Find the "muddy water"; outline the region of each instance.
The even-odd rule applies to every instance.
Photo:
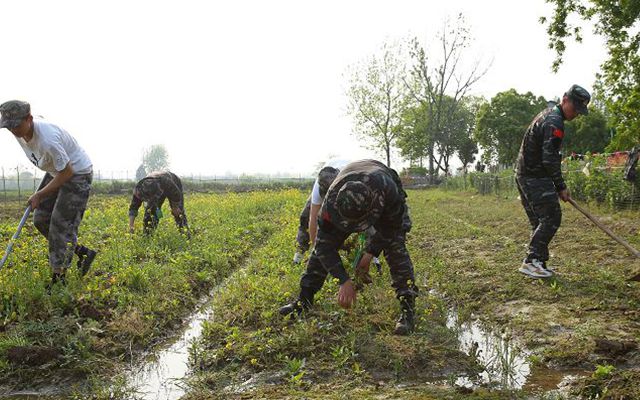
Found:
[[[181,379],[187,376],[189,369],[188,363],[189,355],[189,347],[192,341],[200,336],[202,332],[202,323],[211,317],[212,311],[208,304],[203,304],[196,313],[189,318],[181,335],[167,348],[161,349],[148,357],[140,368],[131,368],[132,376],[129,381],[137,393],[138,398],[146,400],[169,400],[178,399],[185,394],[185,389]]]
[[[533,368],[528,360],[531,352],[518,346],[508,332],[498,332],[489,328],[477,321],[460,323],[456,312],[452,310],[447,315],[447,327],[455,331],[458,337],[460,350],[475,358],[477,362],[485,370],[474,376],[460,376],[455,379],[455,385],[473,388],[481,386],[507,390],[515,390],[522,389],[529,393],[541,393],[556,390],[577,377],[586,375],[589,371],[577,370],[554,370],[542,367]]]
[[[477,363],[485,370],[476,376],[469,377],[463,376],[457,378],[455,385],[470,387],[480,385],[505,389],[519,389],[523,387],[531,371],[530,364],[527,360],[528,353],[516,347],[508,334],[501,334],[485,329],[479,322],[475,321],[464,323],[459,323],[456,311],[450,311],[447,318],[447,327],[455,331],[458,336],[460,350],[476,359]]]

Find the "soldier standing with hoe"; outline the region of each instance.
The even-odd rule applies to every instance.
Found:
[[[566,202],[571,198],[561,172],[561,146],[564,135],[564,120],[571,121],[579,115],[587,115],[588,111],[587,106],[591,97],[585,89],[574,84],[563,96],[561,103],[545,110],[536,116],[526,131],[521,146],[517,162],[516,179],[522,203],[532,228],[528,254],[518,271],[533,278],[545,278],[553,276],[553,271],[545,265],[549,258],[548,246],[560,226],[562,215],[558,198]]]
[[[356,268],[368,268],[373,257],[384,251],[389,266],[394,288],[401,305],[402,314],[395,327],[395,333],[401,335],[410,334],[414,330],[415,300],[418,290],[414,282],[413,265],[405,245],[406,235],[411,227],[406,200],[406,196],[397,173],[380,162],[373,160],[362,160],[349,164],[341,170],[330,187],[321,207],[315,248],[308,261],[307,268],[300,281],[300,292],[298,300],[279,309],[282,315],[298,315],[311,306],[315,295],[322,287],[329,272],[339,282],[338,303],[345,308],[350,308],[356,298],[355,286],[345,269],[338,252],[344,242],[351,233],[364,231],[373,226],[377,232],[368,241],[365,253]]]
[[[0,105],[0,128],[7,128],[14,136],[31,162],[46,173],[40,188],[28,199],[28,203],[34,211],[34,224],[40,233],[47,238],[49,245],[49,261],[52,271],[52,279],[49,289],[57,282],[65,283],[65,272],[71,263],[74,252],[79,257],[78,265],[83,275],[87,272],[97,253],[83,246],[77,245],[77,232],[87,204],[92,181],[92,163],[87,154],[68,132],[56,125],[41,119],[35,119],[31,114],[30,103],[13,99]]]

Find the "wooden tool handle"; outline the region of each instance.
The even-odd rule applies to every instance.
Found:
[[[580,206],[570,197],[567,201],[590,220],[598,227],[612,238],[622,245],[630,252],[637,257],[640,258],[640,252],[634,248],[626,241],[615,234],[609,229],[605,226],[587,211]]]

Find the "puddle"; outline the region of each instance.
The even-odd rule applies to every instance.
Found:
[[[24,391],[18,391],[10,393],[4,395],[0,395],[0,399],[21,400],[44,399],[51,400],[62,399],[62,397],[56,396],[48,392],[44,391],[34,391],[26,390]]]
[[[531,371],[531,366],[527,359],[529,355],[526,351],[518,348],[511,339],[510,334],[500,334],[486,329],[477,321],[459,323],[456,311],[450,311],[447,318],[447,327],[457,333],[459,344],[459,349],[466,354],[476,359],[478,364],[485,369],[476,376],[470,377],[464,376],[458,377],[455,382],[456,386],[472,387],[483,386],[504,389],[520,389],[524,386]]]
[[[192,341],[200,336],[202,332],[202,322],[207,320],[212,316],[212,311],[208,304],[202,304],[197,312],[188,319],[182,334],[177,339],[170,347],[156,351],[146,360],[144,364],[136,369],[131,369],[132,376],[129,380],[139,399],[150,400],[171,400],[178,399],[185,394],[185,389],[181,380],[189,373],[189,347]]]
[[[577,369],[556,370],[538,366],[534,370],[528,360],[531,352],[518,346],[509,333],[502,333],[488,328],[478,321],[459,323],[456,311],[450,310],[447,317],[447,327],[457,333],[459,344],[459,349],[466,354],[475,358],[478,364],[485,370],[475,376],[460,376],[455,379],[454,385],[471,388],[484,387],[506,390],[517,390],[522,389],[529,393],[543,393],[557,390],[578,377],[589,375],[588,371]]]
[[[185,322],[185,326],[178,337],[167,347],[156,350],[145,359],[140,366],[128,368],[128,385],[135,390],[135,399],[154,400],[176,400],[183,396],[186,392],[181,380],[189,373],[189,347],[192,341],[200,336],[202,332],[202,322],[207,320],[213,315],[208,303],[201,303],[196,313],[191,315]],[[21,400],[42,399],[55,400],[59,398],[60,388],[51,387],[37,390],[24,390],[0,394],[0,399]]]

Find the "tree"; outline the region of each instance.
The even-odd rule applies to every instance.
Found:
[[[465,25],[463,18],[460,14],[453,28],[447,20],[437,38],[442,52],[440,61],[433,64],[426,49],[416,37],[410,41],[411,55],[413,62],[411,69],[411,81],[405,81],[412,97],[423,106],[426,112],[427,129],[424,133],[426,146],[425,153],[429,160],[429,175],[432,180],[435,176],[437,168],[448,173],[449,150],[453,148],[450,128],[460,116],[457,112],[458,107],[473,85],[486,73],[487,69],[481,70],[477,60],[467,72],[461,72],[463,57],[471,41],[468,29]]]
[[[464,130],[464,134],[460,135],[455,145],[456,153],[462,164],[463,173],[466,175],[467,171],[467,166],[475,161],[475,156],[478,151],[478,146],[474,135],[478,113],[481,106],[486,103],[485,99],[481,97],[468,97],[463,101],[464,109],[467,109]]]
[[[402,116],[402,127],[396,143],[400,151],[401,156],[409,161],[411,166],[423,167],[423,161],[428,155],[426,151],[433,139],[429,136],[431,131],[428,127],[429,123],[426,105],[418,103],[406,108]]]
[[[475,132],[475,138],[484,150],[483,161],[488,164],[496,163],[503,165],[513,165],[516,161],[524,132],[535,116],[547,106],[544,98],[535,96],[530,92],[519,94],[514,88],[497,94],[488,102],[479,107]]]
[[[169,166],[169,157],[168,152],[163,145],[153,145],[145,151],[142,164],[147,172],[151,172],[163,170],[168,170]]]
[[[577,118],[565,124],[565,135],[562,146],[564,154],[569,154],[573,152],[583,154],[588,152],[593,153],[599,153],[604,152],[611,139],[611,130],[607,125],[607,120],[602,110],[596,107],[591,107],[588,115]]]
[[[638,25],[640,14],[640,1],[636,0],[613,1],[609,0],[546,0],[556,6],[551,20],[541,17],[541,23],[546,24],[549,38],[549,47],[556,51],[556,58],[552,66],[553,71],[559,70],[566,47],[565,40],[572,38],[581,43],[582,38],[582,27],[568,22],[574,15],[594,26],[595,33],[605,38],[609,57],[601,66],[601,73],[597,76],[596,90],[605,103],[607,114],[611,116],[611,123],[615,128],[616,134],[608,147],[609,151],[627,149],[640,143],[640,31]]]
[[[350,86],[347,93],[349,99],[347,112],[354,117],[355,133],[362,140],[368,143],[366,147],[370,149],[383,152],[387,161],[387,165],[391,166],[391,152],[400,131],[402,122],[402,115],[406,106],[406,89],[402,79],[405,73],[405,66],[401,59],[401,47],[384,44],[381,56],[372,56],[367,63],[358,67],[351,75]]]

